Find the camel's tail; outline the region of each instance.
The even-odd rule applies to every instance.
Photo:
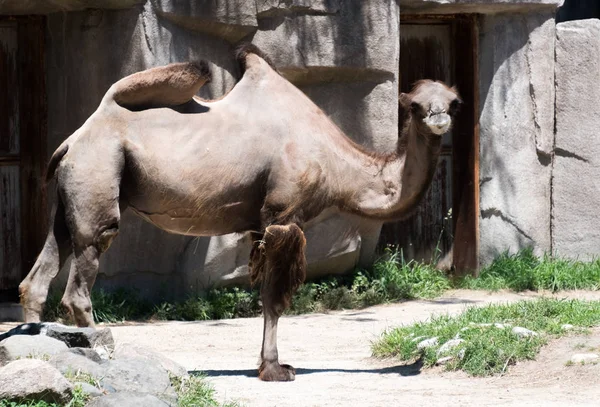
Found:
[[[113,84],[105,97],[114,100],[121,106],[128,108],[148,108],[155,107],[176,106],[190,101],[203,84],[210,82],[211,76],[207,62],[175,63],[142,71],[128,76]]]

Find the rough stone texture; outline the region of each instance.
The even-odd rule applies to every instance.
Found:
[[[580,354],[575,354],[571,357],[570,361],[573,363],[581,363],[596,362],[600,361],[600,357],[598,354],[592,353],[582,353]]]
[[[119,344],[115,349],[113,356],[116,359],[130,359],[128,358],[147,359],[154,363],[158,363],[163,368],[171,374],[179,377],[188,375],[187,371],[184,367],[170,359],[165,357],[160,354],[148,349],[132,344],[124,343],[126,344]]]
[[[97,363],[101,363],[103,360],[98,353],[98,352],[92,349],[86,348],[72,348],[68,349],[68,351],[74,354],[86,357],[87,358],[92,361]]]
[[[4,365],[19,358],[50,356],[57,354],[67,349],[67,346],[62,342],[55,339],[39,335],[34,336],[22,335],[16,335],[8,338],[0,342],[0,366]]]
[[[103,396],[104,394],[101,390],[94,386],[88,383],[82,382],[76,382],[72,385],[75,387],[79,386],[84,393],[88,395],[92,398]]]
[[[95,398],[86,405],[86,407],[113,407],[117,406],[122,407],[138,407],[142,406],[147,407],[168,407],[171,405],[163,401],[152,395],[133,392],[119,392],[100,397]]]
[[[403,12],[408,14],[419,13],[443,14],[448,13],[486,13],[515,12],[530,12],[538,10],[553,10],[557,7],[563,4],[564,0],[403,0],[402,4]]]
[[[81,354],[75,353],[70,350],[67,350],[52,356],[48,362],[63,374],[80,372],[88,374],[96,378],[102,378],[104,375],[104,367],[97,362],[92,360]]]
[[[422,350],[433,347],[437,346],[439,344],[439,340],[437,337],[433,337],[422,341],[417,344],[417,348],[418,350]]]
[[[70,347],[79,347],[88,348],[98,346],[104,346],[110,348],[114,348],[114,341],[110,329],[106,328],[98,330],[93,328],[78,328],[63,326],[54,326],[46,328],[46,336],[54,338],[63,342]]]
[[[537,332],[521,327],[515,327],[513,328],[512,329],[512,333],[516,335],[520,338],[524,338],[528,337],[537,336],[538,334]]]
[[[129,8],[146,0],[0,0],[0,14],[9,15],[32,14],[45,14],[63,11],[68,11],[81,10],[89,8],[95,8],[120,9]]]
[[[557,24],[556,63],[556,143],[553,174],[553,222],[552,226],[553,249],[558,255],[587,260],[597,257],[600,252],[600,219],[598,215],[600,187],[600,139],[597,134],[600,124],[598,105],[600,98],[600,19],[590,19]]]
[[[481,266],[488,264],[495,257],[506,250],[513,252],[531,246],[538,255],[551,249],[550,224],[550,207],[551,159],[554,107],[554,40],[555,24],[551,13],[521,15],[519,19],[510,14],[487,16],[483,18],[480,36],[480,214],[480,246],[479,261]]]
[[[168,373],[161,365],[160,363],[146,358],[128,358],[124,359],[113,359],[106,363],[104,374],[100,383],[112,386],[117,392],[134,392],[151,393],[162,399],[170,402],[176,400],[176,394],[171,385]]]
[[[441,346],[440,347],[437,352],[437,355],[440,356],[449,352],[461,344],[465,342],[463,339],[453,339],[446,342]]]
[[[142,5],[119,11],[97,10],[48,15],[47,57],[48,83],[48,154],[52,153],[59,144],[82,124],[95,109],[104,93],[113,82],[130,73],[169,62],[208,59],[214,80],[201,89],[200,96],[217,99],[231,89],[239,75],[229,34],[248,28],[258,29],[252,40],[272,58],[285,75],[296,83],[352,138],[379,151],[389,151],[397,138],[397,113],[398,31],[399,7],[394,0],[353,1],[342,8],[339,1],[296,0],[283,2],[235,0],[197,3],[152,0]],[[141,220],[131,213],[125,212],[121,218],[119,235],[108,252],[103,255],[97,286],[107,289],[133,285],[143,297],[172,299],[213,286],[248,282],[247,264],[251,241],[247,235],[193,238],[168,234]],[[366,265],[373,257],[381,225],[335,214],[324,214],[319,222],[307,227],[308,277],[345,272],[359,264]],[[68,265],[61,271],[59,285],[65,285]]]
[[[22,359],[10,363],[0,369],[0,399],[8,399],[43,400],[50,402],[66,402],[70,397],[72,389],[72,385],[62,376],[60,372],[46,362],[40,360],[30,359]]]

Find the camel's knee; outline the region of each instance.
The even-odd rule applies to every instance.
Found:
[[[94,323],[92,313],[92,304],[89,297],[81,296],[74,296],[71,294],[65,293],[61,301],[61,306],[66,310],[68,314],[75,322],[78,327],[94,327]]]
[[[99,253],[103,253],[109,248],[113,241],[117,236],[119,232],[119,227],[117,221],[111,225],[103,230],[99,233],[95,240],[95,245]]]

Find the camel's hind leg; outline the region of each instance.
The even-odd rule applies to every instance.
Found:
[[[64,207],[58,195],[56,202],[52,210],[48,234],[43,248],[34,265],[28,275],[21,283],[19,287],[20,296],[26,322],[39,322],[47,297],[50,284],[64,264],[66,260],[71,253],[71,245],[70,236],[66,225]]]
[[[277,330],[278,320],[284,311],[290,304],[292,296],[299,286],[304,281],[306,268],[305,249],[306,242],[302,230],[294,224],[284,226],[274,225],[266,228],[262,241],[258,242],[251,254],[251,277],[253,282],[261,281],[261,295],[263,306],[264,327],[261,357],[262,362],[259,369],[259,376],[261,380],[270,381],[291,381],[295,379],[295,369],[288,365],[280,365],[278,360],[277,339]]]

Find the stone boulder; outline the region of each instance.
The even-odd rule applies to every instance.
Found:
[[[46,362],[40,360],[30,359],[15,360],[0,369],[0,400],[43,400],[48,402],[65,403],[70,399],[73,387],[62,375],[59,371]]]
[[[114,348],[114,341],[110,329],[106,328],[98,330],[93,328],[77,328],[65,326],[58,326],[49,326],[45,331],[46,336],[62,341],[70,347],[78,347],[87,348],[99,346],[106,347],[110,349]]]
[[[104,368],[100,363],[85,356],[84,354],[72,351],[72,349],[68,349],[51,357],[48,362],[63,374],[73,374],[78,372],[88,374],[96,378],[102,378],[105,372]],[[100,357],[96,354],[93,359],[100,360]]]
[[[86,405],[86,407],[142,407],[168,407],[171,405],[153,395],[134,392],[119,392],[95,398]]]
[[[52,356],[68,349],[67,345],[58,340],[44,336],[38,335],[34,336],[22,335],[16,335],[8,338],[0,342],[0,366],[4,365],[14,360],[24,358],[39,358]]]
[[[600,114],[598,114],[598,100],[600,100],[600,19],[591,19],[565,22],[557,25],[556,54],[556,130],[552,201],[553,229],[552,227],[553,249],[558,255],[586,261],[596,258],[600,252],[600,218],[597,214],[598,210],[598,196],[600,192],[600,139],[597,132],[600,127]]]
[[[188,375],[187,370],[182,366],[158,353],[146,348],[132,344],[125,343],[127,344],[121,344],[114,349],[113,358],[118,359],[128,359],[132,358],[139,359],[146,359],[154,363],[158,363],[163,368],[171,374],[180,377]]]

